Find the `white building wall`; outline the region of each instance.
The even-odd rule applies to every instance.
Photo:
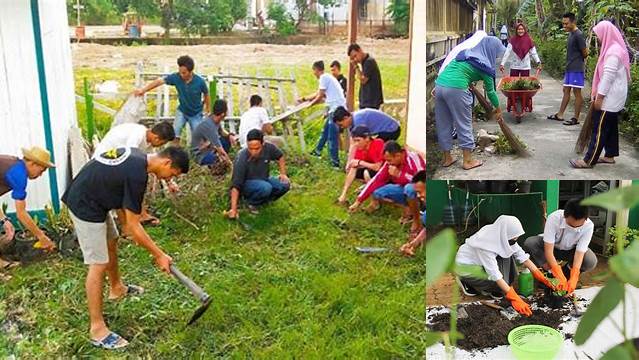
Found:
[[[407,135],[406,142],[409,147],[425,155],[426,149],[426,80],[426,45],[425,41],[426,37],[426,17],[421,14],[426,14],[426,5],[425,1],[417,0],[413,0],[412,5],[413,5],[411,30],[411,48],[410,63],[409,92],[408,106]]]
[[[21,156],[21,148],[36,145],[46,148],[45,136],[39,80],[31,13],[30,1],[5,1],[0,12],[0,153]],[[56,171],[59,197],[63,193],[67,183],[67,133],[69,128],[76,123],[72,67],[66,10],[64,1],[40,0],[39,6],[44,63],[45,67],[55,160],[58,167]],[[27,210],[42,210],[44,206],[51,203],[51,193],[49,178],[51,172],[47,171],[42,177],[28,183]],[[5,203],[9,204],[9,213],[14,211],[13,202],[8,193],[0,198],[0,204]]]

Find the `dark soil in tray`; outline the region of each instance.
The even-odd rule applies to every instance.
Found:
[[[519,316],[513,320],[509,320],[501,315],[499,311],[480,304],[471,304],[463,306],[469,317],[462,319],[458,319],[458,331],[464,335],[464,339],[459,340],[457,346],[462,349],[470,351],[481,350],[495,347],[501,345],[508,345],[507,337],[510,331],[518,326],[535,324],[548,326],[552,328],[559,329],[561,324],[563,323],[562,318],[570,313],[570,308],[566,306],[560,309],[551,309],[545,308],[534,310],[532,316],[528,317],[523,316]],[[433,331],[449,331],[450,313],[442,313],[429,316],[429,329]],[[537,302],[543,307],[542,297],[537,297],[531,302]]]
[[[39,249],[33,247],[37,240],[26,232],[22,231],[17,231],[13,240],[7,248],[3,249],[2,256],[9,260],[22,262],[24,264],[32,263],[44,260],[49,255],[46,251]],[[64,256],[71,257],[81,258],[81,254],[78,242],[74,232],[70,231],[61,232],[47,231],[49,238],[56,244],[58,253]]]

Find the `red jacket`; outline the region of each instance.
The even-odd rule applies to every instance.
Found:
[[[383,186],[390,183],[392,184],[405,185],[410,183],[414,175],[418,172],[425,169],[425,161],[419,154],[409,151],[405,151],[404,164],[399,168],[400,172],[399,176],[394,177],[389,174],[389,165],[386,161],[377,173],[365,186],[359,195],[357,199],[360,203],[365,201],[374,191]]]

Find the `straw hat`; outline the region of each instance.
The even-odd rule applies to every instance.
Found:
[[[50,161],[51,157],[49,151],[39,147],[34,146],[29,149],[22,148],[22,152],[24,157],[24,159],[32,161],[37,164],[43,166],[47,168],[51,168],[56,166]]]

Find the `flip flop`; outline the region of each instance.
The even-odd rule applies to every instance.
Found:
[[[109,350],[113,350],[123,348],[129,344],[128,341],[123,338],[119,335],[114,332],[110,332],[107,336],[100,340],[91,339],[90,342],[93,346],[104,349]]]
[[[564,119],[563,118],[559,118],[557,115],[557,113],[555,113],[555,114],[547,116],[548,121],[549,120],[560,121],[564,121]]]
[[[128,284],[126,285],[125,285],[127,289],[126,293],[118,297],[114,298],[109,298],[109,300],[119,300],[124,298],[128,296],[138,296],[143,294],[145,289],[141,287],[136,285]]]
[[[463,167],[463,166],[461,167],[465,170],[471,170],[475,168],[479,167],[483,165],[483,162],[481,161],[480,160],[477,164],[469,168]]]
[[[457,162],[458,160],[459,159],[454,159],[453,161],[446,165],[444,164],[442,164],[442,167],[447,168],[451,166]]]
[[[160,225],[160,221],[157,217],[153,216],[150,216],[150,217],[140,222],[143,226],[149,226],[153,227],[158,226]]]
[[[405,225],[411,223],[413,220],[413,216],[402,216],[399,221],[401,225]]]
[[[591,166],[585,165],[587,166],[582,166],[577,164],[576,161],[571,159],[569,162],[572,167],[576,169],[590,169],[593,167]]]
[[[18,262],[11,261],[7,261],[2,265],[1,269],[4,270],[9,270],[13,268],[17,267],[21,264]]]
[[[616,164],[616,161],[615,160],[609,161],[602,160],[601,158],[596,162],[599,164],[608,164],[613,165],[611,164]]]
[[[571,126],[579,124],[579,123],[578,119],[573,117],[569,120],[564,121],[562,125]]]

